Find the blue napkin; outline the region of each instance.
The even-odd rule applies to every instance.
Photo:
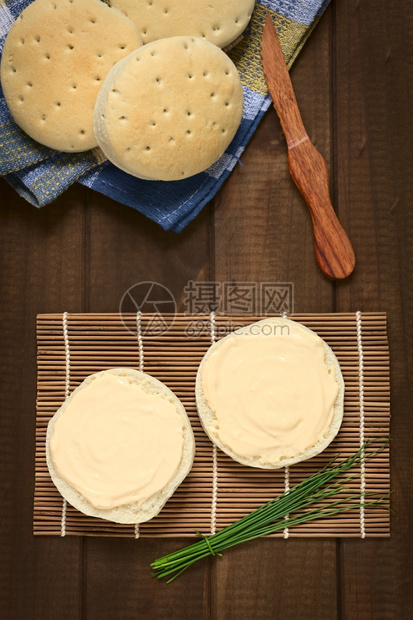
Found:
[[[239,160],[246,146],[271,102],[262,71],[260,53],[261,34],[266,14],[270,13],[275,23],[287,63],[290,67],[330,0],[258,0],[249,25],[241,41],[228,52],[240,72],[244,93],[244,105],[242,122],[236,135],[224,155],[206,171],[185,180],[172,182],[148,181],[135,178],[118,169],[107,161],[103,161],[98,149],[82,153],[72,154],[62,153],[42,146],[28,137],[13,121],[0,88],[0,173],[15,189],[18,193],[35,206],[40,207],[51,202],[73,183],[77,181],[124,204],[134,208],[162,226],[166,230],[181,231],[214,196]],[[19,14],[31,2],[27,0],[8,0],[0,4],[0,52],[2,52],[5,38],[10,27]]]

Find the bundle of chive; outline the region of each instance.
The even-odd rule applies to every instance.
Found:
[[[196,532],[201,537],[200,541],[156,560],[151,565],[155,577],[160,578],[169,577],[168,584],[198,560],[213,555],[222,555],[222,551],[234,546],[302,523],[335,515],[342,512],[362,507],[367,508],[381,503],[389,494],[369,500],[374,493],[363,493],[359,490],[349,490],[344,484],[360,475],[359,471],[343,478],[340,475],[381,451],[388,445],[388,438],[382,446],[372,451],[367,451],[367,447],[376,440],[366,442],[356,453],[340,462],[338,455],[319,471],[239,520],[208,537]],[[309,507],[341,494],[345,494],[323,506],[308,510]],[[339,480],[329,484],[338,475]]]

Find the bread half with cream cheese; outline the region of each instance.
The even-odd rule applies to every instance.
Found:
[[[327,447],[339,430],[343,417],[344,382],[337,358],[326,342],[305,326],[285,318],[268,318],[237,330],[212,345],[201,362],[196,378],[196,399],[199,416],[204,429],[211,441],[232,458],[245,465],[266,469],[277,469],[314,457]]]
[[[116,368],[88,376],[73,392],[58,410],[48,424],[46,443],[46,453],[47,463],[52,480],[63,497],[78,510],[88,515],[120,523],[135,524],[147,521],[157,515],[191,469],[194,457],[195,443],[191,425],[183,405],[167,386],[148,374],[127,368]],[[139,487],[143,476],[149,476],[148,472],[136,470],[126,472],[117,483],[117,458],[123,459],[123,450],[131,450],[130,458],[134,459],[133,448],[158,452],[153,455],[154,469],[165,467],[165,448],[170,440],[170,429],[164,422],[156,423],[159,408],[163,408],[167,416],[174,417],[171,428],[176,429],[179,455],[172,470],[166,473],[169,479],[165,485],[149,496],[129,503],[102,508],[102,503],[105,499],[106,488],[115,496],[124,488],[127,495],[132,496]],[[141,444],[148,441],[143,428],[142,435],[133,423],[134,402],[129,407],[126,419],[121,406],[116,407],[116,394],[111,396],[111,383],[133,387],[132,399],[143,393],[142,420],[150,420],[155,416],[154,427],[159,434],[159,439],[153,432],[150,436],[151,446]],[[80,401],[85,410],[96,405],[97,414],[88,419],[79,408]],[[100,425],[113,416],[114,422],[110,421],[110,434],[101,433]],[[90,501],[79,491],[83,484],[94,501]],[[94,475],[98,481],[99,488],[92,489]],[[102,472],[106,472],[111,481],[102,480]],[[102,399],[102,421],[99,416],[100,398]],[[105,386],[104,393],[100,393],[99,380]],[[65,426],[58,422],[66,415]],[[70,424],[70,415],[75,421],[75,426]],[[96,471],[83,471],[81,467],[93,470],[96,466]],[[71,436],[66,440],[64,434],[65,430]],[[76,480],[77,489],[72,482],[72,475]]]

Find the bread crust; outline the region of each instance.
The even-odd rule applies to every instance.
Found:
[[[203,428],[213,443],[234,460],[244,465],[264,469],[279,469],[312,458],[324,450],[335,437],[342,423],[344,406],[344,381],[337,358],[327,343],[311,330],[301,324],[289,319],[275,317],[266,319],[239,329],[213,344],[208,350],[202,360],[197,373],[196,384],[196,399],[198,412]],[[216,416],[204,393],[202,385],[202,369],[209,356],[218,349],[227,338],[235,338],[245,333],[253,338],[252,332],[256,334],[262,332],[265,325],[274,326],[290,326],[297,329],[309,332],[321,340],[325,351],[325,363],[329,369],[333,369],[339,390],[334,406],[333,417],[327,433],[315,444],[303,452],[293,457],[283,457],[274,462],[263,462],[258,458],[249,458],[235,452],[221,440],[217,431],[211,432],[211,427],[216,421]]]
[[[144,1],[140,0],[110,0],[110,5],[124,12],[136,25],[145,44],[163,38],[180,35],[186,35],[200,37],[222,48],[226,47],[239,37],[248,24],[255,4],[255,0],[174,0],[168,3],[163,0]]]
[[[1,82],[6,101],[14,120],[31,138],[48,147],[65,152],[79,152],[88,150],[98,145],[93,131],[93,113],[96,97],[105,78],[112,66],[142,44],[136,25],[117,9],[112,9],[99,0],[34,0],[20,15],[11,27],[5,41],[1,62]]]
[[[187,178],[205,170],[215,163],[228,147],[241,122],[243,106],[243,92],[239,74],[233,62],[222,50],[208,42],[194,37],[176,36],[146,44],[115,65],[106,78],[97,98],[94,114],[94,130],[99,146],[110,161],[119,168],[132,175],[142,179],[169,181]]]
[[[114,368],[88,376],[72,393],[50,420],[48,426],[46,440],[46,456],[49,472],[54,483],[61,494],[73,507],[87,515],[125,524],[135,524],[147,521],[157,515],[192,468],[195,450],[195,441],[190,422],[182,403],[167,386],[148,374],[133,369],[123,368]],[[111,509],[99,509],[95,507],[57,473],[50,455],[50,443],[55,422],[65,411],[72,401],[78,391],[82,390],[98,377],[106,373],[126,378],[134,383],[139,384],[144,391],[153,394],[159,394],[173,404],[182,421],[183,427],[183,449],[180,463],[173,479],[162,489],[143,501],[116,507]]]

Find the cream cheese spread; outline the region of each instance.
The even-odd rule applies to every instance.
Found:
[[[215,417],[206,430],[213,437],[219,437],[221,442],[235,453],[244,457],[258,460],[262,463],[272,463],[282,459],[293,458],[309,449],[328,434],[334,414],[334,406],[339,390],[333,365],[328,365],[325,360],[326,350],[321,339],[316,334],[289,321],[287,326],[265,323],[251,325],[248,331],[225,338],[206,358],[201,368],[201,383],[204,396]]]
[[[127,377],[105,373],[92,380],[84,389],[78,391],[63,413],[56,420],[50,442],[50,455],[57,473],[95,507],[101,509],[108,509],[142,500],[151,496],[168,484],[175,475],[182,457],[184,440],[182,420],[171,402],[162,395],[148,393],[139,385],[129,381]]]

